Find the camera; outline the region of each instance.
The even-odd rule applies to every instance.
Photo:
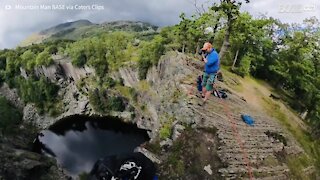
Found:
[[[206,53],[206,51],[205,50],[201,50],[197,53],[200,55],[205,55]]]

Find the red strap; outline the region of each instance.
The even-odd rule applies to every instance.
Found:
[[[253,174],[250,162],[248,156],[248,154],[244,147],[243,142],[239,133],[238,132],[234,119],[231,115],[231,111],[229,107],[228,106],[219,95],[219,99],[220,104],[222,104],[224,108],[225,114],[226,114],[229,121],[231,128],[232,126],[233,131],[233,135],[240,147],[242,153],[244,164],[245,162],[247,170],[250,180],[253,180]],[[193,86],[192,86],[189,91],[188,94],[191,95],[195,87]],[[218,89],[215,87],[213,88],[219,93],[216,89]]]
[[[244,162],[246,165],[248,173],[250,180],[254,179],[253,178],[253,175],[252,170],[249,159],[248,158],[248,154],[244,147],[243,142],[239,133],[238,132],[234,119],[231,115],[231,111],[227,104],[220,98],[220,104],[222,104],[224,108],[225,114],[227,115],[230,125],[231,126],[232,126],[233,131],[233,135],[234,137],[237,141],[240,147],[242,154]]]

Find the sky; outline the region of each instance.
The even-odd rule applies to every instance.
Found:
[[[165,26],[175,24],[179,22],[179,14],[185,12],[188,16],[193,14],[197,11],[193,3],[196,1],[201,10],[201,4],[207,7],[217,0],[0,0],[0,49],[7,48],[14,48],[23,40],[30,35],[58,24],[83,19],[87,19],[94,23],[100,23],[118,20],[131,20],[148,22],[158,26]],[[304,0],[303,2],[299,0],[251,0],[250,4],[244,4],[241,10],[250,12],[253,16],[258,16],[262,14],[279,19],[283,22],[290,23],[301,23],[303,19],[314,16],[320,19],[320,0]]]

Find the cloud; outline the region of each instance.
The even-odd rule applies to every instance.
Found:
[[[0,48],[12,48],[28,36],[34,33],[61,23],[73,21],[81,19],[87,19],[95,23],[100,23],[108,21],[123,20],[136,20],[148,22],[159,26],[172,25],[179,22],[179,14],[184,11],[189,15],[195,13],[195,8],[193,4],[194,0],[106,0],[58,0],[0,0]],[[295,22],[311,16],[319,16],[319,11],[320,5],[318,1],[312,0],[305,0],[304,4],[317,4],[317,8],[312,12],[298,13],[279,13],[282,4],[288,4],[286,0],[270,0],[266,1],[260,0],[255,0],[248,4],[244,5],[243,9],[257,15],[268,12],[267,16],[272,16],[286,22]],[[19,10],[15,9],[16,5],[27,6],[54,5],[76,6],[77,5],[89,6],[96,5],[104,7],[104,10],[28,10]],[[207,3],[211,3],[218,0],[197,0],[198,4]],[[297,0],[291,0],[290,4],[302,4]],[[9,7],[8,5],[12,6],[10,10],[5,9]]]

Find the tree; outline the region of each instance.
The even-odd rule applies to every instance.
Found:
[[[57,45],[53,44],[54,45],[51,45],[44,50],[46,51],[50,54],[52,55],[53,54],[57,54],[58,53],[58,49]]]
[[[3,70],[7,69],[6,68],[6,57],[4,55],[0,55],[0,71]]]
[[[190,27],[191,29],[191,20],[190,20],[185,17],[185,13],[182,13],[180,16],[181,20],[178,26],[177,25],[175,30],[178,38],[178,42],[181,46],[181,50],[184,54],[187,45],[188,43],[188,31]]]
[[[12,50],[6,52],[6,70],[5,75],[6,73],[6,78],[9,79],[15,76],[20,74],[21,61],[22,61],[20,57],[17,53]]]
[[[131,59],[127,59],[128,55],[125,55],[129,46],[133,40],[133,36],[127,33],[121,32],[116,32],[114,33],[108,34],[104,36],[104,40],[103,45],[107,48],[106,51],[106,57],[110,66],[112,69],[116,69],[122,65],[125,62],[129,61]]]
[[[242,3],[241,1],[231,0],[220,0],[220,4],[215,3],[213,7],[211,9],[215,11],[219,11],[223,12],[226,18],[227,24],[226,22],[225,33],[225,37],[219,54],[220,58],[220,59],[224,59],[225,54],[228,50],[230,46],[230,41],[229,43],[230,35],[230,34],[232,31],[234,21],[236,20],[239,15],[240,11],[240,7],[241,7]],[[251,2],[249,0],[245,0],[246,4],[247,3]]]
[[[139,55],[138,68],[139,66],[139,77],[141,80],[146,78],[147,73],[149,68],[153,65],[157,65],[160,58],[164,53],[165,51],[164,40],[161,36],[157,36],[150,42],[146,42],[141,45],[141,49]]]
[[[0,131],[3,133],[9,133],[13,132],[17,125],[21,122],[22,118],[22,114],[7,101],[4,97],[0,96],[0,112],[1,116],[0,121]]]
[[[224,59],[231,61],[233,57],[233,67],[240,65],[242,60],[246,57],[251,57],[250,66],[247,72],[251,72],[255,75],[261,71],[265,72],[264,71],[265,68],[264,63],[269,55],[276,49],[272,41],[272,37],[270,37],[268,27],[274,22],[270,19],[264,18],[255,19],[248,13],[241,13],[238,17],[234,22],[234,27],[230,37],[230,41],[232,45],[230,49],[230,55],[234,55]],[[229,61],[224,61],[225,65]]]
[[[31,71],[32,71],[36,64],[36,54],[30,50],[25,51],[21,56],[20,55],[22,61],[22,65],[24,66],[26,70]]]
[[[40,66],[44,65],[45,66],[49,66],[54,63],[52,58],[48,51],[46,51],[46,50],[42,52],[37,55],[36,60],[36,66]]]

